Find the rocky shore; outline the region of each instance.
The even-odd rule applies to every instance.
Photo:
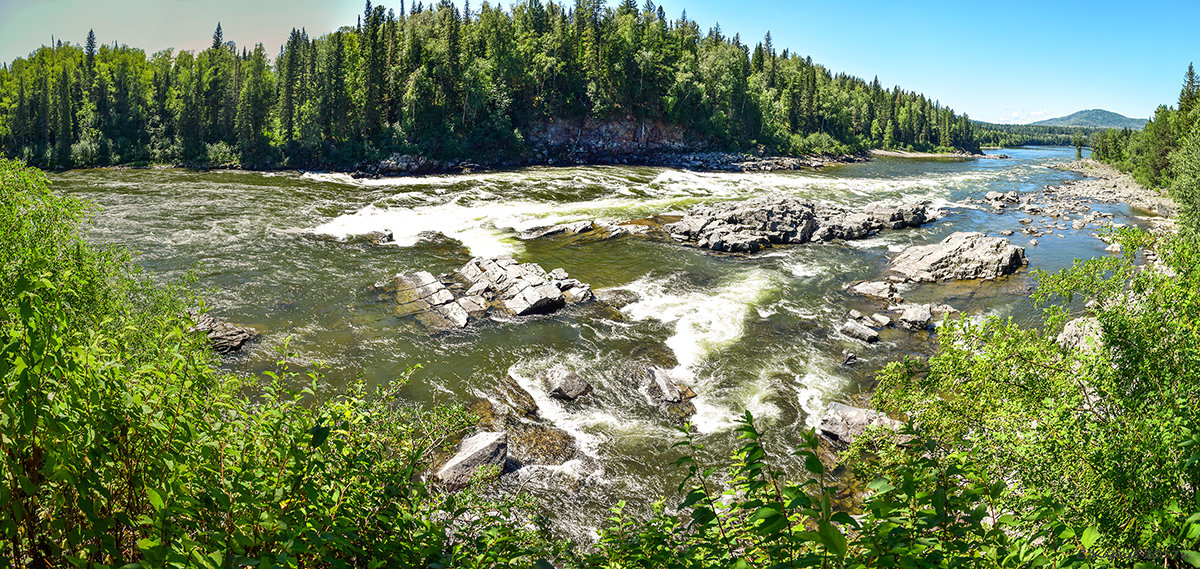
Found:
[[[1063,198],[1072,198],[1105,203],[1125,203],[1133,207],[1153,212],[1165,218],[1174,217],[1177,209],[1173,201],[1170,197],[1145,188],[1136,182],[1130,175],[1123,173],[1111,166],[1089,158],[1051,166],[1052,168],[1084,174],[1086,178],[1046,189],[1045,194],[1054,194]]]

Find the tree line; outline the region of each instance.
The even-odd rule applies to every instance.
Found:
[[[1102,129],[1087,127],[1030,125],[1000,124],[976,121],[974,124],[980,145],[989,147],[1050,146],[1061,146],[1074,145],[1078,136],[1089,137]]]
[[[82,46],[57,42],[0,67],[0,152],[35,165],[57,167],[150,163],[223,164],[251,167],[349,166],[402,151],[439,158],[506,159],[530,155],[532,130],[549,120],[628,120],[686,126],[706,148],[728,150],[759,148],[779,153],[848,153],[876,147],[936,151],[978,150],[977,130],[967,118],[923,95],[832,71],[787,49],[778,52],[769,33],[753,47],[715,25],[705,31],[685,14],[673,20],[649,0],[639,9],[633,0],[611,7],[598,0],[575,0],[573,5],[527,0],[506,9],[485,2],[474,11],[469,3],[461,10],[448,0],[428,5],[401,1],[397,10],[368,2],[356,25],[315,37],[297,28],[273,58],[261,43],[248,50],[224,39],[219,23],[209,48],[199,52],[166,50],[152,54],[120,44],[99,44],[91,32]]]
[[[1140,183],[1150,188],[1169,191],[1179,207],[1186,227],[1192,230],[1200,230],[1200,82],[1197,78],[1193,65],[1188,66],[1176,106],[1160,105],[1142,131],[1110,129],[1093,134],[1090,140],[1093,157],[1129,173]]]

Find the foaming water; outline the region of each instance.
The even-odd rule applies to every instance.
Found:
[[[358,378],[375,385],[392,381],[414,364],[423,365],[404,388],[404,396],[420,405],[469,404],[482,397],[498,398],[500,380],[508,374],[535,400],[542,420],[574,436],[582,456],[563,465],[529,465],[513,479],[521,490],[531,492],[559,517],[573,522],[599,519],[621,498],[640,508],[675,491],[676,425],[638,391],[646,366],[664,367],[696,391],[694,424],[713,461],[738,448],[731,430],[748,409],[785,446],[795,445],[798,430],[816,425],[826,405],[871,388],[876,370],[901,355],[924,355],[936,348],[937,335],[886,329],[880,342],[867,346],[835,331],[851,308],[870,314],[884,307],[842,292],[848,283],[882,278],[896,250],[940,240],[953,231],[1021,230],[1020,211],[994,212],[971,203],[988,191],[1031,192],[1075,178],[1074,174],[1044,168],[1045,162],[1071,157],[1074,149],[1012,150],[1013,160],[881,160],[804,172],[706,173],[637,166],[534,168],[505,172],[363,180],[340,174],[276,172],[82,171],[51,174],[55,189],[92,200],[99,208],[88,238],[140,251],[138,259],[156,278],[175,279],[193,270],[207,302],[221,318],[260,329],[264,338],[223,365],[230,371],[253,373],[273,368],[285,345],[297,370],[325,362],[323,388],[331,397]],[[634,236],[602,241],[564,236],[530,239],[527,232],[538,227],[587,219],[631,220],[719,201],[749,199],[774,192],[854,208],[868,204],[930,201],[941,219],[925,227],[881,233],[864,240],[779,247],[751,257],[731,256]],[[447,272],[476,256],[507,256],[563,269],[598,288],[630,289],[640,298],[618,311],[598,304],[568,308],[552,316],[479,322],[464,330],[432,337],[413,321],[394,314],[394,299],[372,292],[370,285],[403,271]],[[948,303],[973,319],[992,314],[1036,325],[1040,314],[1026,299],[1033,284],[1026,273],[994,283],[915,285],[900,291],[909,301]],[[1055,272],[1078,256],[1106,255],[1092,230],[1056,230],[1057,237],[1027,249],[1031,265]],[[567,403],[549,397],[540,377],[556,365],[573,370],[593,386],[593,393]],[[390,230],[396,243],[380,247],[351,237]],[[1127,223],[1139,223],[1124,206],[1096,206]],[[857,354],[858,364],[842,366],[846,353]]]

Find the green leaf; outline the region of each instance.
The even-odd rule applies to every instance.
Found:
[[[1084,530],[1080,538],[1081,545],[1086,549],[1092,547],[1099,538],[1099,532],[1095,526],[1090,526]]]
[[[1180,556],[1182,560],[1194,567],[1200,567],[1200,552],[1192,551],[1180,551]]]
[[[847,552],[847,542],[845,537],[840,530],[835,527],[828,521],[821,521],[818,527],[818,531],[822,543],[826,549],[839,557],[845,556]]]
[[[311,448],[317,448],[325,443],[331,431],[329,426],[318,425],[309,430],[312,435],[312,437],[309,444]]]
[[[151,488],[146,488],[147,496],[152,506],[157,510],[162,510],[165,504],[163,499],[159,493],[155,490]]]

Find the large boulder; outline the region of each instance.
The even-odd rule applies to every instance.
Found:
[[[924,304],[911,304],[906,306],[900,314],[898,320],[900,327],[914,331],[927,329],[932,325],[934,316],[930,305]]]
[[[877,425],[893,429],[899,428],[900,422],[892,419],[877,411],[853,407],[840,403],[834,402],[829,404],[822,418],[818,429],[820,434],[838,447],[847,447],[859,436],[865,433],[868,427]]]
[[[252,328],[238,326],[217,319],[208,313],[200,313],[194,310],[188,310],[187,314],[194,324],[189,328],[190,332],[205,334],[213,350],[218,353],[225,354],[239,350],[248,342],[258,337],[259,333]]]
[[[933,282],[952,279],[993,279],[1016,272],[1027,262],[1024,248],[1015,246],[1006,238],[990,237],[980,232],[955,232],[937,244],[908,247],[891,262],[891,270],[901,279],[908,282]]]
[[[573,371],[560,366],[550,369],[542,376],[542,380],[549,396],[553,398],[565,401],[573,401],[592,391],[592,386]]]
[[[670,371],[662,368],[652,366],[647,368],[643,376],[643,390],[652,403],[664,414],[678,422],[682,422],[695,413],[695,405],[690,401],[695,397],[695,393],[688,387],[677,382]]]
[[[482,432],[465,439],[461,442],[458,452],[436,473],[436,480],[450,489],[464,488],[481,467],[503,467],[507,458],[508,436],[502,432]]]
[[[727,252],[752,253],[775,244],[795,244],[836,239],[857,239],[869,236],[880,230],[918,226],[931,220],[932,216],[924,204],[911,204],[895,207],[876,205],[854,210],[814,203],[789,196],[773,195],[739,202],[728,202],[694,207],[679,221],[667,225],[663,228],[678,241],[693,243],[698,247]]]
[[[494,310],[518,316],[552,313],[569,304],[585,303],[595,299],[590,286],[570,277],[563,269],[548,272],[535,263],[520,264],[510,258],[474,258],[455,273],[436,277],[425,271],[396,275],[393,286],[397,302],[397,313],[401,316],[412,316],[433,333],[465,327],[472,321],[483,318]]]
[[[510,258],[490,259],[477,257],[464,265],[457,273],[469,284],[468,293],[478,294],[486,298],[491,297],[504,310],[516,316],[553,313],[568,303],[580,303],[593,300],[594,296],[589,286],[569,277],[565,271],[557,269],[548,273],[536,263],[521,264]]]

